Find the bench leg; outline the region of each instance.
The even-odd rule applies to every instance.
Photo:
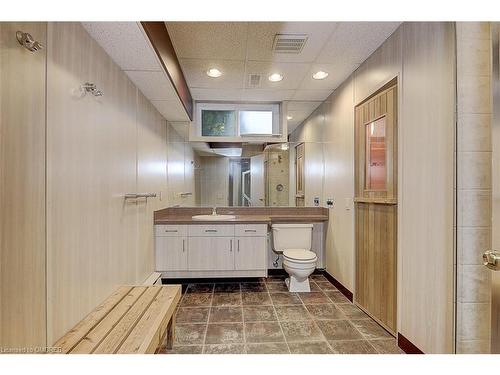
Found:
[[[170,320],[170,321],[167,327],[166,347],[168,349],[172,349],[174,340],[175,338],[175,313]]]

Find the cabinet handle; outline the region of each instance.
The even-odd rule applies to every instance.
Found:
[[[166,233],[176,233],[179,231],[177,230],[165,230]]]
[[[217,233],[217,230],[205,230],[206,233]]]
[[[244,231],[247,232],[251,232],[255,233],[257,231],[254,229],[250,229],[252,230],[248,229]]]
[[[232,252],[233,242],[232,238],[230,241],[230,252]]]
[[[182,251],[185,252],[185,239],[183,239],[182,242]]]
[[[240,241],[238,238],[237,243],[237,250],[239,253],[240,249]]]

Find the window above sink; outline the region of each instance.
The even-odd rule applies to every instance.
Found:
[[[195,102],[195,120],[190,129],[190,141],[231,142],[249,142],[256,141],[260,142],[267,141],[279,142],[286,138],[286,118],[283,120],[283,108],[284,103],[235,103]]]

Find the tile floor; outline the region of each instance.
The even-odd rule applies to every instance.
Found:
[[[276,276],[265,279],[257,279],[253,282],[234,282],[191,284],[183,285],[183,294],[176,313],[176,336],[173,348],[169,351],[163,346],[159,353],[184,354],[333,354],[391,354],[402,353],[393,337],[347,299],[323,275],[312,275],[311,293],[288,293],[283,276]]]

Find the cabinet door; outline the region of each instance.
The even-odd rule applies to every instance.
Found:
[[[188,266],[188,262],[187,241],[186,237],[156,237],[156,265],[155,267],[156,271],[178,271],[187,270]]]
[[[234,270],[234,239],[226,237],[190,237],[188,241],[189,252],[188,271],[223,270]]]
[[[267,237],[236,237],[235,266],[235,270],[261,270],[267,268]]]

